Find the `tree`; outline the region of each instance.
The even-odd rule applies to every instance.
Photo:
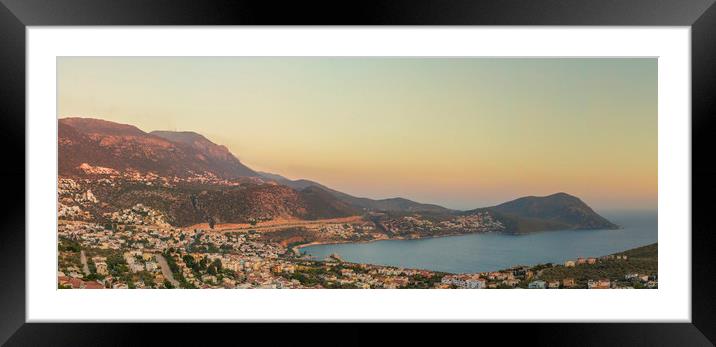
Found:
[[[129,271],[128,266],[123,258],[120,254],[114,253],[107,257],[106,263],[109,270],[112,275],[115,276],[125,273]]]
[[[207,271],[209,274],[214,275],[218,274],[221,270],[222,268],[222,264],[220,260],[221,259],[216,259],[208,266]]]
[[[81,248],[78,242],[72,240],[66,239],[62,239],[60,242],[60,246],[58,247],[60,251],[71,252],[80,252]]]
[[[195,261],[193,257],[189,255],[184,255],[182,258],[188,267],[193,268],[195,264]]]
[[[95,273],[91,273],[88,275],[84,276],[84,280],[87,281],[93,281],[102,279],[105,277]]]

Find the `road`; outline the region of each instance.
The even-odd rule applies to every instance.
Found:
[[[162,273],[166,280],[167,279],[173,286],[177,287],[179,286],[179,282],[173,278],[173,274],[165,258],[160,254],[156,254],[155,256],[161,268]]]
[[[319,227],[326,224],[341,224],[361,222],[364,221],[363,216],[352,216],[339,218],[312,220],[283,220],[279,219],[270,221],[262,222],[260,224],[256,225],[234,223],[218,224],[212,229],[210,229],[207,223],[196,224],[186,228],[187,229],[200,229],[223,232],[231,232],[243,230],[270,231],[292,228],[299,227],[308,227],[312,226]]]
[[[90,275],[90,271],[88,266],[86,256],[84,250],[81,250],[80,257],[81,262],[83,267],[83,271],[85,275]]]

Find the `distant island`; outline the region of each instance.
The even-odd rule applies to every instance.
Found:
[[[67,258],[60,259],[67,273],[104,280],[103,285],[139,283],[170,287],[201,287],[209,283],[213,286],[229,277],[236,287],[237,276],[225,271],[229,267],[233,273],[244,273],[246,266],[272,266],[302,260],[291,250],[300,245],[323,243],[360,242],[389,239],[408,239],[476,233],[499,232],[521,234],[549,230],[618,229],[617,225],[602,217],[577,197],[561,192],[546,196],[526,196],[494,206],[458,211],[433,204],[421,203],[398,197],[379,200],[349,195],[309,180],[291,180],[277,174],[256,171],[246,166],[224,146],[217,144],[194,132],[155,131],[147,133],[134,126],[97,119],[73,117],[58,120],[59,149],[58,206],[60,245]],[[253,261],[237,260],[235,254],[252,257]],[[243,278],[243,282],[262,283],[260,279]]]

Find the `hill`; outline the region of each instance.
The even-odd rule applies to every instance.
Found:
[[[196,132],[155,131],[148,133],[134,126],[97,119],[76,118],[63,118],[58,121],[59,157],[59,175],[80,176],[104,170],[151,172],[163,177],[187,177],[209,174],[241,185],[212,186],[205,181],[172,188],[149,188],[143,185],[135,186],[128,184],[112,192],[97,186],[99,194],[108,193],[99,199],[125,209],[137,203],[146,203],[159,209],[177,226],[210,220],[220,223],[245,222],[251,219],[297,218],[304,219],[334,218],[371,212],[384,212],[390,215],[420,214],[440,221],[486,211],[505,226],[505,230],[518,233],[546,230],[618,228],[614,224],[599,215],[578,198],[565,193],[559,193],[543,197],[527,196],[495,206],[467,211],[454,211],[438,205],[421,203],[403,198],[373,199],[350,195],[309,180],[292,180],[276,174],[254,171],[240,162],[225,146],[217,144]],[[95,171],[87,167],[102,167]]]
[[[205,160],[209,167],[216,168],[223,172],[229,172],[235,176],[258,176],[258,174],[241,163],[225,146],[216,144],[199,134],[194,132],[153,131],[149,133],[173,142],[176,144],[187,146],[191,149],[200,153],[200,159]]]
[[[145,173],[154,172],[160,175],[185,177],[195,173],[199,174],[209,172],[226,179],[258,175],[244,165],[223,146],[217,145],[200,135],[193,133],[189,135],[181,133],[159,132],[160,136],[145,132],[131,125],[121,124],[92,118],[63,118],[58,121],[59,155],[59,174],[74,175],[83,173],[77,168],[84,163],[94,166],[106,167],[120,171],[130,169]]]
[[[438,205],[421,203],[403,198],[373,199],[353,196],[327,187],[319,183],[305,179],[291,180],[280,175],[270,173],[258,172],[262,177],[296,189],[305,189],[309,187],[317,187],[323,189],[342,201],[356,209],[372,211],[399,212],[420,212],[441,213],[446,214],[454,211]]]
[[[127,209],[139,204],[160,212],[171,225],[183,227],[201,223],[215,224],[220,223],[249,223],[253,221],[290,220],[310,220],[346,217],[359,214],[359,212],[319,188],[309,188],[303,191],[298,191],[282,185],[264,184],[244,184],[234,187],[211,188],[203,186],[183,185],[174,187],[148,186],[138,182],[122,181],[109,185],[98,182],[89,187],[98,200],[103,203],[89,206],[90,210],[100,221],[104,213]]]
[[[518,233],[547,230],[584,229],[617,229],[617,226],[595,212],[587,205],[577,197],[564,193],[558,193],[547,196],[541,197],[532,196],[524,197],[495,206],[468,211],[468,214],[481,211],[489,211],[505,225],[506,230]]]
[[[596,264],[584,264],[573,267],[565,267],[561,265],[545,268],[540,277],[542,280],[560,280],[564,278],[572,278],[586,287],[586,281],[590,279],[595,279],[606,278],[612,281],[625,281],[625,275],[635,273],[645,275],[656,275],[658,272],[658,243],[656,243],[621,252],[617,252],[610,256],[626,255],[628,260],[601,260]],[[643,287],[642,285],[637,285],[637,289]]]

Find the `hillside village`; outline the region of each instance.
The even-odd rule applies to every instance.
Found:
[[[401,198],[373,199],[352,196],[308,180],[291,180],[275,174],[257,172],[246,166],[227,149],[194,132],[155,131],[147,133],[134,126],[97,119],[72,117],[58,120],[59,149],[57,190],[58,242],[58,288],[465,288],[470,289],[513,288],[535,289],[574,288],[596,289],[617,288],[658,288],[656,245],[598,258],[578,258],[559,264],[520,265],[494,272],[459,274],[347,262],[338,253],[323,259],[313,259],[301,253],[300,247],[313,244],[364,242],[391,239],[412,239],[489,232],[524,233],[551,230],[618,229],[617,225],[599,215],[577,197],[565,193],[523,197],[494,206],[465,211],[458,211]]]
[[[86,211],[103,203],[89,189],[85,189],[86,182],[64,177],[58,181],[59,200],[58,209],[58,246],[59,252],[58,287],[79,289],[122,288],[442,288],[487,289],[519,288],[530,289],[582,288],[593,289],[634,288],[657,288],[656,266],[644,266],[643,259],[632,258],[625,253],[596,258],[590,257],[568,260],[561,264],[544,264],[532,266],[518,266],[500,271],[465,274],[451,274],[432,271],[346,262],[336,255],[320,260],[307,258],[295,249],[301,242],[291,242],[291,237],[275,240],[269,237],[275,230],[261,230],[261,223],[251,228],[222,229],[174,227],[167,223],[161,212],[141,204],[102,214],[102,223]],[[428,233],[438,228],[465,228],[481,231],[500,230],[500,225],[487,214],[459,217],[454,220],[435,222],[423,219],[418,214],[394,219],[380,219],[376,225],[364,220],[352,223],[317,223],[310,225],[312,232],[323,234],[333,241],[350,241],[353,236],[377,233],[383,229],[393,233],[411,235],[403,230],[415,230],[411,233]],[[103,184],[112,184],[113,180],[105,177]],[[584,277],[592,270],[596,271],[594,277]],[[155,182],[157,178],[153,177],[147,182]]]

